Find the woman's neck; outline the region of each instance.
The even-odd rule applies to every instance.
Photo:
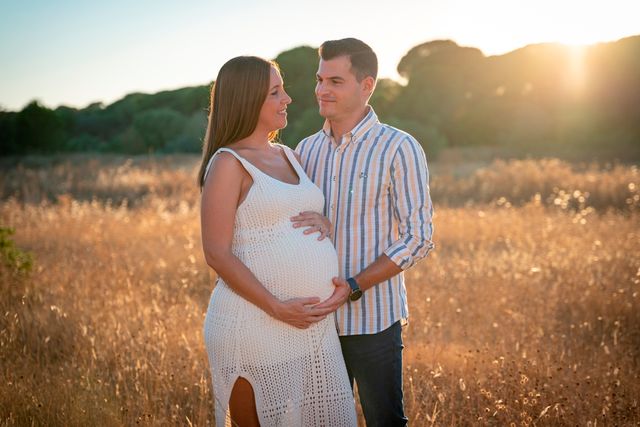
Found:
[[[265,150],[270,148],[271,144],[269,140],[269,134],[262,132],[254,131],[252,134],[232,144],[241,148],[245,148],[255,150]]]

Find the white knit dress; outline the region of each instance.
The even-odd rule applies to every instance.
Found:
[[[233,425],[228,412],[230,393],[238,377],[243,377],[251,383],[254,391],[260,426],[356,426],[356,418],[353,394],[348,379],[333,316],[329,316],[307,329],[299,329],[275,319],[234,292],[223,280],[219,279],[210,299],[204,325],[204,335],[212,376],[217,426]],[[311,182],[289,149],[282,147],[300,179],[297,185],[285,183],[264,173],[230,149],[222,148],[216,152],[229,152],[239,160],[254,180],[245,199],[237,209],[232,246],[232,251],[273,295],[280,300],[316,296],[323,300],[329,297],[334,289],[331,279],[338,274],[337,254],[329,239],[317,241],[318,233],[303,235],[303,228],[293,228],[290,218],[302,211],[322,211],[324,200],[321,190]]]

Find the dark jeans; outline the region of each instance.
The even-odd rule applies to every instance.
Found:
[[[357,383],[359,395],[365,418],[368,427],[381,426],[406,426],[408,421],[404,414],[403,405],[402,376],[402,351],[403,347],[400,321],[385,330],[375,334],[344,336],[340,336],[341,346],[352,388],[354,379]]]

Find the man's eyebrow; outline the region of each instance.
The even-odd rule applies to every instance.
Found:
[[[342,81],[346,80],[342,77],[338,76],[330,76],[324,78],[325,79],[336,81]],[[323,79],[319,74],[316,74],[316,77],[319,79]]]

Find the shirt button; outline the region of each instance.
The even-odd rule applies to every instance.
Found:
[[[336,176],[333,176],[332,179],[332,181],[336,181]]]

